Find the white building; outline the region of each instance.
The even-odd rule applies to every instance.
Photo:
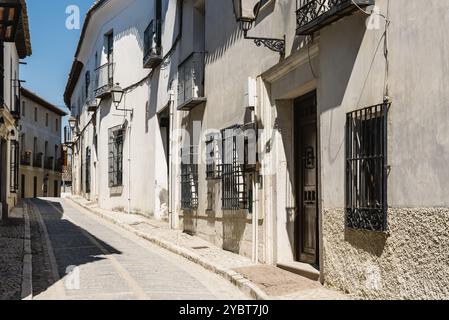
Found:
[[[445,298],[449,297],[447,271],[449,169],[444,162],[449,153],[449,128],[447,124],[448,76],[445,52],[448,42],[440,26],[449,26],[447,12],[449,4],[439,0],[370,0],[329,2],[318,0],[242,0],[245,14],[257,13],[254,23],[239,25],[236,20],[232,1],[131,1],[106,0],[97,2],[88,14],[65,94],[66,102],[79,120],[75,144],[74,180],[76,193],[84,195],[103,208],[140,213],[158,219],[168,219],[171,226],[202,237],[222,248],[300,273],[343,291],[370,298]],[[258,162],[241,164],[233,144],[225,145],[219,133],[228,128],[247,130],[253,128],[263,129],[257,142]],[[117,82],[126,91],[120,105],[114,106],[111,90]],[[214,161],[185,161],[205,158],[213,149]],[[248,27],[247,34],[239,27]]]
[[[1,212],[0,219],[6,219],[12,207],[16,205],[18,197],[19,177],[19,167],[18,122],[20,118],[20,75],[19,60],[31,55],[31,47],[26,4],[25,0],[10,0],[0,2],[1,21],[0,26],[0,202]]]
[[[21,100],[20,145],[21,155],[20,159],[19,182],[20,198],[53,197],[59,197],[61,192],[61,183],[64,154],[63,151],[61,138],[62,118],[67,115],[66,113],[29,90],[21,87]]]

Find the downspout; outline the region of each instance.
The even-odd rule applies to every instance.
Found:
[[[168,207],[169,223],[170,229],[175,229],[173,204],[174,204],[173,197],[174,199],[174,194],[173,185],[174,187],[173,179],[174,175],[173,172],[174,166],[172,165],[173,161],[173,150],[172,135],[174,128],[174,113],[173,106],[174,108],[173,97],[173,93],[171,90],[170,94],[169,107],[168,105],[169,111],[169,142],[168,140],[169,146],[168,150],[169,154],[169,159],[168,168],[169,172],[168,185],[169,194],[168,201]]]
[[[128,190],[127,195],[128,193],[128,214],[131,214],[131,131],[132,127],[131,126],[131,122],[129,122],[128,127]]]

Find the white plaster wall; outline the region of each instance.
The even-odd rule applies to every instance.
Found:
[[[159,219],[167,217],[167,204],[160,200],[162,195],[168,191],[168,173],[162,144],[157,115],[169,102],[169,87],[176,75],[169,64],[161,70],[156,72],[147,80],[126,93],[120,108],[133,109],[133,117],[115,109],[110,100],[103,100],[97,114],[98,154],[92,164],[91,174],[95,183],[91,185],[93,194],[89,198],[98,200],[100,206],[107,209],[128,209],[128,189],[131,197],[131,211],[153,216]],[[154,1],[138,0],[125,2],[111,0],[103,7],[97,10],[87,30],[86,36],[78,58],[85,64],[71,100],[75,107],[80,99],[82,105],[84,75],[86,70],[91,70],[91,79],[95,68],[95,52],[101,52],[101,64],[105,63],[104,46],[104,33],[114,30],[114,61],[115,65],[114,82],[125,88],[145,78],[151,70],[143,69],[143,33],[154,16]],[[118,194],[112,195],[108,183],[108,129],[126,122],[131,126],[131,138],[128,130],[125,138],[123,154],[123,187]],[[173,42],[173,33],[176,28],[175,18],[177,13],[174,1],[163,1],[163,51],[167,53]],[[93,129],[91,124],[86,128],[83,149],[92,144]],[[85,128],[91,118],[84,107],[81,117],[80,128]],[[146,114],[146,104],[149,103],[150,115],[149,120]],[[127,158],[131,159],[129,171]],[[81,175],[78,164],[77,176]],[[80,156],[74,161],[80,161]]]

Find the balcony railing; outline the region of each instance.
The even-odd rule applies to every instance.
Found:
[[[21,157],[21,162],[20,162],[22,166],[31,166],[31,152],[22,152]]]
[[[60,159],[57,159],[55,163],[55,167],[54,171],[61,173],[63,172],[63,170],[64,160],[62,158],[58,158]]]
[[[38,168],[42,168],[43,160],[43,154],[41,153],[34,155],[33,163],[33,167]]]
[[[14,100],[11,111],[11,113],[15,119],[20,119],[21,115],[21,110],[20,97],[19,95],[15,95]]]
[[[193,109],[196,106],[207,101],[204,91],[205,58],[205,54],[201,52],[194,52],[178,66],[178,110],[188,111]]]
[[[361,8],[366,8],[367,6],[374,5],[374,0],[297,0],[297,35],[310,35],[324,27],[338,20],[347,15],[349,15],[358,9],[357,6]]]
[[[95,73],[94,86],[95,87],[94,94],[95,98],[102,98],[111,93],[110,91],[114,85],[114,77],[115,63],[107,63],[95,69]]]
[[[53,162],[54,158],[52,157],[46,157],[44,163],[44,168],[48,170],[52,170],[54,169],[53,164]]]
[[[161,63],[162,59],[160,42],[161,42],[158,22],[153,19],[145,31],[144,36],[144,55],[143,62],[144,68],[153,68]]]

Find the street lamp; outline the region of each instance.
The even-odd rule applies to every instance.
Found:
[[[254,23],[257,19],[260,11],[261,5],[261,0],[233,0],[234,13],[236,20],[239,24],[240,28],[244,33],[244,38],[247,39],[254,40],[255,44],[260,47],[262,44],[266,47],[271,50],[280,53],[283,57],[285,53],[285,35],[283,39],[269,38],[255,37],[251,37],[247,35],[248,31],[252,28]]]
[[[120,84],[116,84],[111,90],[112,98],[113,102],[117,105],[119,105],[120,104],[122,100],[124,95],[124,90],[118,85]]]
[[[256,0],[233,0],[234,12],[236,19],[240,24],[241,29],[245,32],[249,31],[251,29],[254,22],[256,20],[260,10],[260,1]]]
[[[68,122],[72,132],[76,129],[77,125],[77,121],[76,118],[72,117],[68,120]]]
[[[14,42],[17,29],[21,13],[21,5],[18,0],[0,0],[0,42]]]
[[[133,115],[133,110],[124,108],[123,109],[119,108],[119,106],[123,99],[125,93],[118,83],[111,89],[112,99],[113,103],[114,102],[117,111],[121,111],[130,112],[131,114],[131,118]]]

